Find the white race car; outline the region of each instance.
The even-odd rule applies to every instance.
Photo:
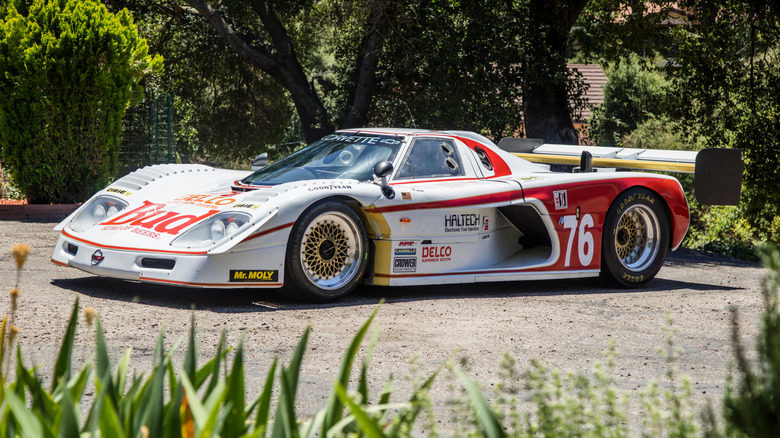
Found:
[[[102,276],[190,287],[281,287],[296,298],[309,301],[330,301],[351,292],[359,282],[389,286],[591,277],[602,276],[619,285],[633,287],[649,282],[661,268],[667,251],[679,247],[690,221],[686,198],[677,179],[664,175],[591,168],[591,161],[613,167],[675,168],[692,165],[698,154],[585,147],[518,144],[517,140],[507,139],[501,146],[529,158],[558,163],[582,163],[578,173],[552,172],[549,165],[537,164],[506,151],[480,135],[468,132],[370,128],[339,131],[253,173],[185,164],[156,165],[133,171],[99,192],[54,229],[62,231],[51,261]]]

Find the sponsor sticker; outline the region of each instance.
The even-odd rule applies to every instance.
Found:
[[[126,196],[129,196],[133,194],[133,192],[123,189],[111,187],[110,187],[106,189],[106,192],[118,194]]]
[[[417,259],[413,257],[395,257],[393,260],[393,272],[416,272],[417,263]]]
[[[240,203],[242,204],[237,204],[232,207],[236,208],[253,209],[257,209],[258,207],[258,205],[249,203]]]
[[[411,193],[407,192],[402,192],[401,195],[403,200],[411,200],[412,198]]]
[[[309,191],[333,190],[348,190],[352,189],[352,185],[338,185],[333,184],[329,185],[325,185],[312,187],[307,190]]]
[[[453,232],[468,232],[479,231],[481,226],[481,215],[474,213],[463,213],[461,214],[448,214],[444,216],[444,231],[448,233]]]
[[[483,231],[488,231],[489,229],[489,219],[486,215],[484,218],[483,216]]]
[[[398,246],[414,246],[415,244],[415,242],[413,241],[402,241],[398,243]]]
[[[230,270],[230,275],[229,282],[278,282],[278,270]]]
[[[143,205],[105,221],[100,224],[102,230],[121,230],[132,229],[136,227],[142,228],[154,232],[150,234],[143,234],[149,237],[157,238],[153,234],[166,234],[176,235],[184,229],[213,215],[219,213],[219,210],[210,210],[204,214],[199,216],[182,214],[175,211],[166,210],[166,204],[143,201]]]
[[[557,210],[564,209],[568,208],[567,197],[567,190],[562,190],[560,191],[553,191],[553,198],[556,211]]]
[[[444,262],[451,261],[452,250],[451,246],[442,245],[444,246],[424,246],[422,249],[422,263],[437,262]]]
[[[398,248],[394,250],[395,255],[416,255],[416,248]]]
[[[232,192],[205,194],[190,194],[179,197],[170,202],[173,204],[179,204],[190,205],[207,208],[224,207],[235,203],[237,201],[232,196],[239,194],[239,192],[231,191]]]

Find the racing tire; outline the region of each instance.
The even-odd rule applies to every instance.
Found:
[[[669,244],[669,223],[666,212],[664,200],[654,192],[643,188],[634,188],[621,193],[615,200],[608,211],[605,219],[602,236],[601,277],[613,285],[633,288],[641,286],[654,278],[663,265]]]
[[[351,292],[358,284],[366,270],[368,258],[368,238],[360,217],[349,205],[337,200],[329,200],[312,205],[300,216],[294,225],[289,239],[286,253],[285,290],[296,299],[309,302],[327,302],[335,300]]]

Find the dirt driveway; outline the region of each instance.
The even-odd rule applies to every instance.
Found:
[[[615,372],[619,386],[634,391],[663,376],[666,366],[656,350],[664,344],[665,311],[670,311],[676,321],[678,346],[684,349],[677,367],[691,377],[698,402],[721,395],[731,353],[729,327],[730,315],[736,307],[744,324],[743,337],[753,342],[761,306],[760,285],[763,271],[758,265],[689,251],[673,252],[656,279],[641,290],[611,290],[591,281],[575,280],[403,288],[361,288],[349,298],[329,305],[306,305],[289,301],[274,291],[193,290],[100,278],[49,262],[57,236],[52,223],[0,221],[0,288],[7,292],[15,282],[15,267],[9,250],[16,242],[28,243],[34,250],[22,276],[20,305],[16,320],[27,361],[43,365],[42,372],[48,374],[73,301],[78,296],[82,306],[93,306],[99,312],[115,359],[128,347],[133,347],[134,364],[143,372],[150,365],[155,337],[164,329],[168,345],[186,336],[194,305],[203,360],[213,352],[223,329],[233,345],[244,337],[248,393],[256,395],[274,356],[287,360],[305,326],[313,327],[299,390],[301,412],[310,413],[323,404],[339,367],[341,356],[355,332],[383,297],[387,299],[378,316],[380,332],[370,374],[373,386],[380,387],[390,373],[396,374],[398,394],[404,394],[403,375],[409,372],[408,358],[418,355],[422,374],[430,373],[455,354],[469,357],[474,377],[487,385],[495,381],[502,352],[512,352],[523,369],[531,358],[537,358],[554,367],[586,372],[600,359],[609,339],[616,340],[619,355]],[[77,345],[91,347],[91,336],[80,330]],[[91,350],[84,348],[75,357],[86,358]],[[435,396],[440,403],[446,396]]]

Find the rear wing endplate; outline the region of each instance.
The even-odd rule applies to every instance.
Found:
[[[744,151],[736,149],[709,148],[698,151],[683,151],[572,145],[543,144],[532,139],[504,138],[498,144],[499,148],[532,162],[572,166],[580,166],[583,155],[592,155],[592,165],[596,167],[629,170],[658,171],[694,174],[694,189],[697,200],[702,204],[715,205],[739,205],[744,162]]]

